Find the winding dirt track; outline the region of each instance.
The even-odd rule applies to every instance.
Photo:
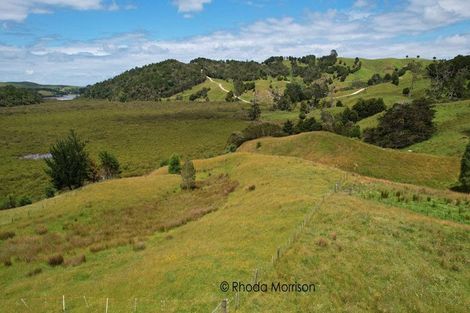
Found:
[[[222,85],[221,83],[218,83],[214,81],[211,77],[207,76],[206,75],[207,79],[208,79],[213,83],[217,84],[219,88],[225,92],[229,93],[229,90],[225,89]],[[248,101],[243,99],[238,96],[236,98],[243,102],[247,103],[251,103]]]

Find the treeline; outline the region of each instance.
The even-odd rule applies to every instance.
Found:
[[[157,100],[174,95],[205,81],[206,77],[198,65],[193,63],[187,64],[174,60],[167,60],[162,62],[132,69],[121,74],[113,78],[82,89],[82,96],[89,98],[116,100],[123,102],[133,100]]]
[[[470,97],[470,55],[465,56],[459,55],[450,60],[435,61],[426,67],[427,73],[431,79],[431,86],[428,91],[428,95],[432,98],[437,99],[461,99]]]
[[[41,95],[37,91],[29,89],[23,88],[17,88],[8,84],[7,86],[0,87],[0,107],[7,107],[23,105],[28,105],[41,103],[43,100]]]

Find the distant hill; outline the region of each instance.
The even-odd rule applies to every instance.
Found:
[[[67,94],[78,94],[81,87],[76,86],[64,85],[58,85],[40,84],[32,82],[26,81],[21,82],[0,82],[0,87],[9,85],[17,88],[30,89],[37,91],[40,95],[44,97],[48,97],[59,96]]]
[[[82,95],[88,98],[116,100],[122,101],[141,100],[157,100],[171,97],[204,83],[207,76],[233,83],[234,87],[234,93],[238,96],[253,89],[243,86],[243,82],[247,82],[271,79],[277,81],[291,80],[295,77],[301,83],[310,84],[326,75],[325,79],[332,77],[342,81],[351,73],[359,71],[361,64],[358,58],[351,65],[341,62],[337,62],[337,53],[333,50],[330,55],[324,56],[318,58],[313,55],[302,57],[271,57],[261,63],[256,61],[214,60],[203,58],[197,58],[188,63],[184,63],[174,60],[168,60],[158,63],[148,65],[127,71],[111,79],[86,87]],[[202,88],[206,88],[207,82]],[[186,96],[181,94],[180,98]]]

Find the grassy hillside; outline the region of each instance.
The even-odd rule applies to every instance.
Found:
[[[196,162],[199,180],[223,179],[237,183],[221,194],[218,188],[195,192],[191,198],[178,189],[179,177],[165,174],[164,169],[147,176],[103,182],[26,207],[0,212],[0,232],[15,231],[16,237],[0,242],[0,255],[19,252],[8,248],[12,242],[23,243],[27,251],[40,251],[35,259],[26,262],[12,258],[13,266],[0,265],[0,286],[5,297],[0,300],[3,312],[16,312],[25,308],[22,300],[36,312],[49,312],[61,309],[63,294],[69,312],[103,311],[109,297],[109,312],[126,312],[133,308],[136,297],[138,312],[153,312],[157,310],[168,312],[212,311],[223,298],[233,298],[233,293],[222,293],[219,289],[221,280],[251,282],[257,268],[261,281],[302,282],[316,283],[318,289],[313,295],[291,294],[272,294],[260,295],[245,293],[240,294],[240,312],[268,311],[272,312],[305,311],[314,307],[328,313],[343,310],[366,311],[392,308],[397,312],[406,312],[413,308],[418,312],[465,312],[470,272],[464,261],[469,257],[469,226],[414,214],[403,208],[396,208],[341,193],[326,197],[319,207],[322,197],[331,193],[333,184],[344,179],[344,172],[297,158],[239,153]],[[177,219],[194,206],[200,209],[211,208],[213,203],[217,203],[211,214],[197,215],[189,222],[166,232],[157,230],[154,234],[145,232],[166,218]],[[99,249],[89,249],[85,240],[103,228],[103,235],[120,233],[118,240],[125,238],[128,225],[134,222],[144,226],[136,229],[131,241],[123,240]],[[87,261],[80,264],[52,267],[44,261],[56,253],[62,253],[68,265],[83,253]],[[308,215],[312,217],[300,233],[299,227]],[[275,263],[270,262],[279,247],[282,252]],[[175,212],[168,211],[172,203],[180,205]],[[63,245],[45,245],[52,238]],[[357,184],[359,178],[349,177],[348,184]],[[217,202],[204,201],[210,194]],[[38,231],[38,225],[49,231]],[[135,241],[145,244],[136,247]]]
[[[160,162],[168,158],[173,152],[192,157],[209,157],[223,152],[230,132],[243,129],[247,122],[242,120],[241,104],[213,103],[190,104],[170,102],[135,102],[121,103],[102,101],[75,100],[65,103],[50,102],[32,107],[0,108],[0,154],[2,161],[0,165],[0,199],[10,193],[16,196],[26,195],[36,197],[43,195],[47,180],[43,170],[44,160],[26,160],[20,158],[28,154],[47,153],[50,145],[60,138],[64,137],[70,129],[74,129],[88,144],[90,154],[95,160],[99,151],[106,150],[115,154],[122,164],[123,176],[141,175],[158,167]]]
[[[408,148],[414,151],[419,152],[440,155],[461,157],[468,142],[470,137],[470,100],[461,101],[438,104],[435,105],[436,114],[435,121],[437,128],[437,133],[430,139],[421,143],[416,144]]]
[[[264,138],[247,142],[240,147],[239,151],[300,157],[317,162],[333,166],[363,175],[400,182],[439,188],[448,188],[453,184],[457,182],[459,170],[459,159],[452,157],[436,156],[405,152],[381,148],[327,132],[313,132],[279,138]],[[261,146],[257,148],[259,142]]]
[[[319,210],[314,211],[311,222],[297,241],[285,252],[272,273],[268,273],[263,280],[267,282],[281,280],[307,282],[314,281],[318,289],[313,295],[272,293],[257,294],[247,300],[248,304],[242,306],[242,312],[300,312],[308,308],[313,311],[334,312],[465,312],[470,288],[468,282],[469,272],[464,260],[467,254],[464,250],[468,248],[468,229],[454,224],[444,223],[392,207],[388,207],[342,194],[330,197]]]

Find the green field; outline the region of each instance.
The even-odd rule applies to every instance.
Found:
[[[99,151],[106,150],[116,155],[121,163],[124,177],[144,174],[159,167],[160,162],[169,158],[172,153],[176,153],[193,158],[209,157],[223,153],[228,136],[233,131],[242,129],[247,124],[243,119],[242,104],[214,103],[182,103],[168,102],[154,103],[150,102],[116,103],[104,101],[75,100],[66,103],[54,101],[28,107],[0,108],[0,155],[3,161],[0,166],[0,199],[10,193],[16,196],[26,195],[36,198],[43,196],[47,178],[43,170],[45,163],[41,160],[27,160],[19,159],[24,155],[48,152],[50,145],[67,134],[70,129],[74,129],[88,144],[90,154],[96,161]]]

